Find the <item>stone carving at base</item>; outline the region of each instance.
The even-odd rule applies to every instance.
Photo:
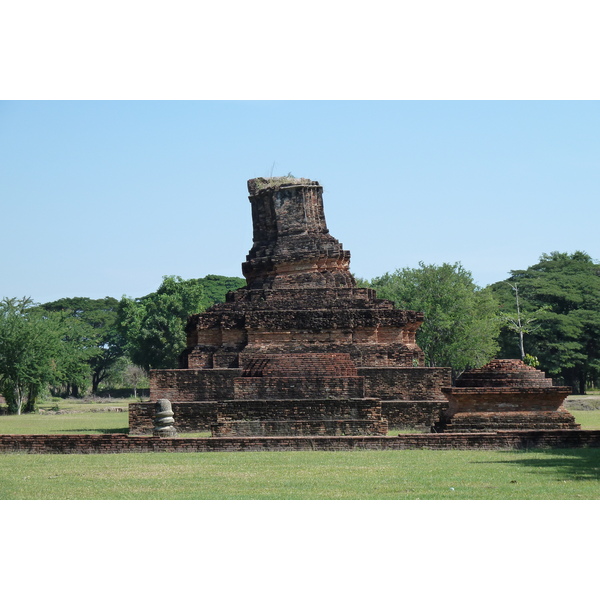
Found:
[[[155,407],[154,425],[153,434],[160,437],[175,437],[177,432],[174,426],[174,420],[173,416],[174,414],[170,401],[166,399],[161,399],[156,402]]]

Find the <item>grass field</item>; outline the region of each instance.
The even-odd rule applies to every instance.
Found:
[[[176,453],[93,455],[38,455],[10,454],[0,455],[0,499],[337,499],[538,499],[600,499],[600,449],[528,451],[443,451],[421,450],[399,451],[214,453]]]
[[[40,455],[10,454],[0,455],[0,499],[215,499],[423,499],[441,500],[446,499],[600,499],[600,449],[557,450],[539,451],[438,451],[426,450],[330,452],[294,452],[80,455]],[[61,401],[58,406],[45,406],[46,413],[0,417],[0,433],[127,433],[127,412],[108,412],[109,408],[126,408],[127,401],[91,403]],[[589,410],[589,406],[580,404],[585,410],[571,410],[584,429],[600,429],[600,410]],[[62,415],[51,408],[70,411]]]

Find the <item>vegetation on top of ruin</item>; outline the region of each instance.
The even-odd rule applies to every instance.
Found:
[[[251,194],[268,189],[277,189],[285,185],[306,185],[315,183],[311,180],[306,178],[298,178],[289,173],[287,175],[283,176],[265,178],[261,177],[249,180],[248,184],[249,186],[249,190]]]

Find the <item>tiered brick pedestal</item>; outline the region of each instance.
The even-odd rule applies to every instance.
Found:
[[[481,368],[464,373],[457,381],[454,387],[446,387],[441,389],[448,399],[449,405],[440,422],[434,426],[436,431],[451,432],[465,432],[499,430],[566,429],[577,429],[581,427],[575,423],[574,418],[562,405],[571,390],[567,387],[553,386],[552,379],[547,378],[543,372],[526,365],[521,360],[497,359]]]
[[[374,290],[358,288],[349,270],[350,254],[329,232],[325,222],[321,185],[306,179],[277,178],[272,180],[258,179],[248,181],[253,223],[253,245],[242,267],[247,286],[227,294],[226,301],[188,319],[187,346],[180,359],[180,369],[152,371],[150,376],[151,400],[168,399],[172,404],[176,427],[180,432],[210,428],[214,435],[383,435],[387,430],[386,414],[403,427],[431,426],[447,403],[440,388],[450,384],[450,369],[425,368],[423,354],[414,337],[423,320],[423,313],[397,309],[391,301],[376,298]],[[130,414],[130,433],[147,433],[148,408],[133,405]],[[182,404],[207,404],[201,411]]]
[[[220,402],[217,407],[217,423],[211,427],[213,435],[218,437],[225,436],[353,435],[386,435],[387,423],[382,417],[380,399],[366,398],[364,377],[358,376],[356,367],[348,354],[334,353],[296,353],[298,354],[266,355],[249,361],[241,377],[234,380],[234,400]]]

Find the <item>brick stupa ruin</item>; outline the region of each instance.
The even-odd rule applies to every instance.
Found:
[[[391,301],[378,299],[373,289],[359,288],[349,270],[350,255],[326,228],[321,187],[315,180],[287,178],[257,179],[248,182],[253,224],[253,245],[242,267],[247,286],[228,293],[225,301],[189,318],[187,326],[187,347],[181,356],[179,369],[151,371],[151,400],[170,399],[178,431],[212,430],[213,436],[380,435],[385,435],[389,425],[419,427],[429,430],[448,405],[440,389],[450,385],[450,369],[424,367],[424,356],[414,337],[424,318],[421,312],[397,309]],[[148,433],[152,427],[152,411],[147,403],[130,404],[130,433]]]
[[[483,367],[465,372],[457,380],[454,386],[441,389],[450,402],[435,430],[445,432],[464,432],[532,429],[579,429],[580,425],[576,424],[573,416],[564,408],[563,403],[571,391],[570,387],[553,385],[553,380],[540,371],[518,359],[494,359]]]

